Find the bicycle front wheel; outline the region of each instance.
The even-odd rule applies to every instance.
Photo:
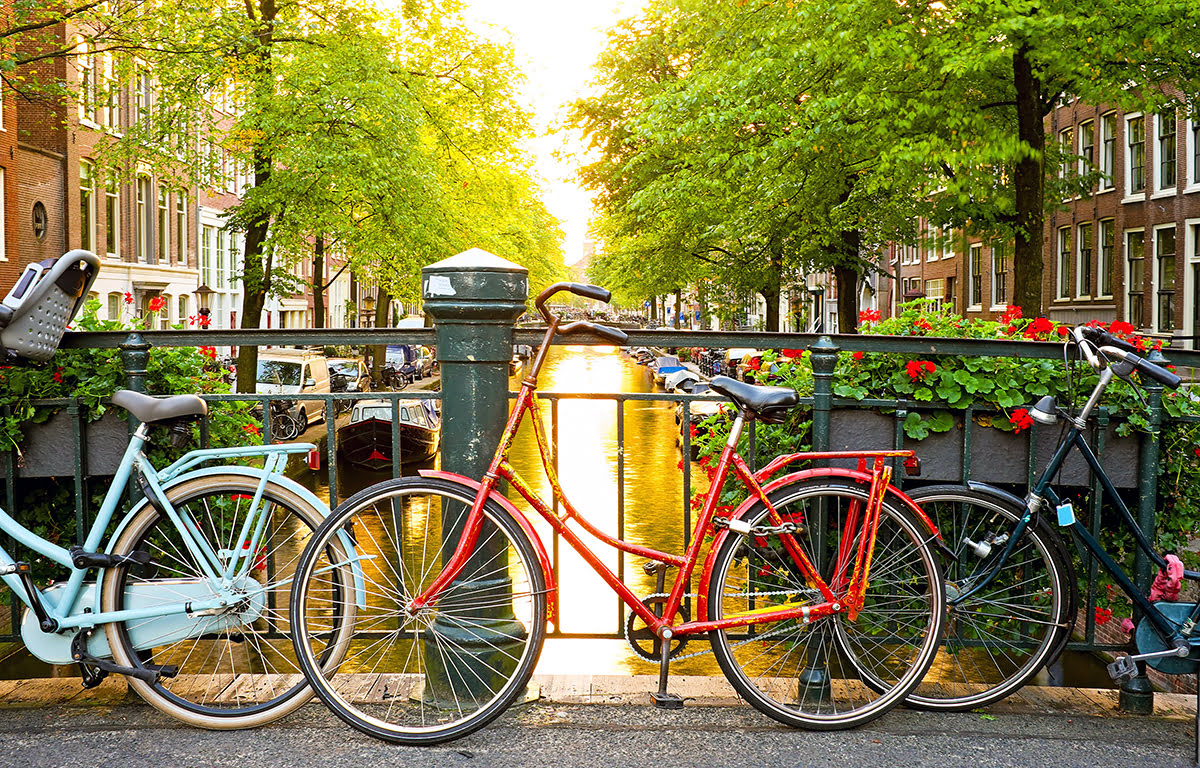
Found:
[[[1001,562],[1009,537],[1026,511],[996,497],[961,486],[932,486],[915,491],[910,496],[933,519],[948,544],[959,551],[959,558],[945,563],[948,615],[942,647],[928,676],[906,701],[915,709],[963,711],[995,703],[1023,686],[1060,653],[1069,639],[1076,608],[1077,593],[1073,566],[1061,538],[1043,519],[1027,527],[1007,558]],[[986,587],[971,595],[969,591],[994,570],[996,575]]]
[[[311,698],[311,691],[300,672],[289,635],[288,607],[291,581],[304,546],[323,518],[320,512],[285,487],[268,482],[257,513],[263,529],[255,552],[249,553],[249,541],[241,542],[241,533],[259,484],[256,478],[230,474],[197,478],[168,489],[167,498],[186,526],[191,525],[222,565],[237,554],[245,559],[233,575],[232,589],[244,597],[226,609],[195,614],[182,612],[106,624],[107,638],[116,663],[129,667],[176,666],[175,677],[161,677],[153,684],[131,677],[128,683],[154,707],[191,725],[214,729],[231,729],[261,726],[292,712]],[[129,564],[106,570],[102,587],[103,611],[152,608],[156,604],[177,604],[212,597],[212,583],[172,519],[147,503],[128,525],[113,546],[114,554],[149,556],[148,565]],[[322,636],[315,652],[322,664],[337,664],[345,650],[350,621],[343,621]],[[348,567],[326,575],[333,592],[343,598],[349,589]]]
[[[845,611],[809,622],[801,617],[712,632],[709,636],[719,665],[738,693],[764,714],[791,726],[823,731],[855,727],[877,718],[902,701],[920,681],[936,655],[944,611],[944,596],[938,561],[928,545],[931,533],[911,516],[885,500],[881,510],[865,602],[854,621]],[[797,565],[776,533],[741,535],[729,533],[716,554],[708,594],[710,618],[720,620],[768,608],[816,606],[826,601]],[[798,481],[775,491],[770,499],[784,521],[800,527],[792,536],[839,599],[844,599],[869,488],[861,485],[832,485],[824,481]],[[761,503],[742,518],[753,526],[775,527]],[[834,573],[844,536],[851,556],[841,573]]]
[[[338,717],[360,731],[395,743],[432,744],[466,736],[500,715],[527,687],[543,643],[546,619],[545,579],[534,547],[516,520],[495,502],[484,506],[485,521],[471,556],[461,573],[432,603],[414,612],[409,610],[412,600],[435,580],[458,543],[460,527],[475,498],[475,489],[454,482],[421,478],[403,478],[377,484],[351,497],[330,515],[306,550],[297,573],[291,612],[297,654],[318,695]],[[322,670],[310,648],[312,638],[323,633],[341,606],[329,602],[325,574],[337,564],[329,560],[334,538],[345,530],[353,536],[364,583],[348,653],[339,668]]]

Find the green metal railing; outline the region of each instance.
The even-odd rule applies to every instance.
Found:
[[[833,373],[839,351],[881,352],[908,355],[1000,356],[1051,360],[1062,356],[1061,344],[917,337],[630,330],[630,345],[668,347],[810,349],[814,375],[814,394],[799,405],[812,411],[812,448],[825,451],[832,445],[831,414],[839,408],[872,408],[892,411],[895,421],[890,445],[878,447],[900,447],[904,445],[903,421],[908,412],[937,409],[937,404],[891,400],[847,401],[833,396]],[[68,333],[61,347],[119,349],[131,389],[145,390],[146,362],[156,347],[201,346],[360,346],[383,344],[435,345],[434,330],[343,329],[335,330],[179,331]],[[617,535],[625,534],[625,404],[634,401],[682,401],[686,425],[690,403],[699,398],[687,395],[612,393],[542,393],[550,404],[553,435],[557,437],[560,401],[574,399],[615,401],[617,418]],[[1139,521],[1153,531],[1158,441],[1155,435],[1143,436],[1137,492]],[[86,530],[86,477],[82,454],[86,429],[78,402],[66,400],[45,403],[66,407],[74,420],[76,522],[80,531]],[[1087,575],[1085,638],[1069,647],[1082,650],[1106,650],[1115,647],[1096,642],[1093,610],[1096,593],[1097,566],[1089,559],[1084,562]],[[323,399],[330,414],[335,401],[345,399],[382,398],[394,404],[399,399],[439,399],[440,393],[409,389],[399,392],[345,393],[311,396],[304,399]],[[332,506],[340,500],[336,468],[335,423],[325,420],[324,464]],[[5,468],[3,502],[7,510],[20,510],[14,475],[16,457],[12,452],[0,454],[0,465]],[[986,410],[973,408],[964,411],[962,481],[972,476],[971,448],[975,435],[974,414]],[[683,461],[684,494],[680,505],[684,543],[691,536],[691,465]],[[1157,426],[1169,422],[1161,404],[1161,389],[1152,383],[1147,388],[1150,422]],[[271,399],[295,400],[296,395],[205,395],[208,401],[262,401],[265,412]],[[1168,350],[1168,358],[1179,368],[1200,368],[1200,352]],[[620,637],[624,616],[618,603],[615,631],[603,633],[552,632],[557,637]],[[533,345],[541,342],[541,331],[517,330],[514,342]],[[1099,484],[1094,482],[1092,526],[1099,527]],[[1136,571],[1148,586],[1150,565],[1140,557]],[[571,336],[569,343],[608,344],[603,339]],[[393,451],[392,476],[400,476],[400,451]],[[682,438],[685,456],[690,449],[690,436],[685,428]],[[554,565],[558,568],[558,539],[551,542]],[[1030,481],[1036,468],[1031,450],[1028,469]],[[1106,448],[1101,430],[1098,448],[1102,459]],[[623,554],[618,561],[618,574],[626,574]],[[0,635],[0,641],[15,640],[15,631]],[[13,606],[10,627],[16,628],[17,614]],[[202,426],[201,441],[207,440],[207,430]]]

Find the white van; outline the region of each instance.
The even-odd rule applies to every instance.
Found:
[[[257,368],[256,394],[284,394],[297,395],[296,404],[291,411],[305,426],[325,420],[325,401],[320,399],[303,399],[305,394],[323,395],[330,392],[328,365],[325,356],[319,353],[296,349],[273,349],[259,352]]]

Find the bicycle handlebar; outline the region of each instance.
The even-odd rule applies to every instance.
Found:
[[[607,303],[611,301],[611,291],[599,286],[575,283],[561,282],[552,285],[541,292],[535,300],[535,306],[550,327],[557,327],[558,319],[551,315],[545,304],[554,295],[565,290],[579,296]],[[557,332],[566,335],[582,332],[590,332],[605,338],[618,344],[625,344],[628,340],[628,335],[618,329],[585,321],[576,321],[556,328]]]
[[[1089,326],[1079,326],[1073,329],[1072,335],[1090,365],[1097,370],[1104,368],[1106,363],[1096,354],[1097,350],[1106,357],[1115,358],[1128,363],[1143,374],[1157,381],[1164,386],[1173,389],[1178,387],[1183,382],[1179,376],[1166,369],[1139,356],[1135,347],[1124,340],[1097,328]]]

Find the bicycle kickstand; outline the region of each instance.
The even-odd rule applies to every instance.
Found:
[[[660,667],[658,691],[651,696],[656,707],[672,710],[682,709],[684,705],[683,698],[676,694],[672,694],[667,691],[667,687],[669,672],[669,661],[671,649],[672,630],[668,627],[664,627],[660,633]],[[656,571],[657,579],[657,593],[662,594],[665,583],[665,572],[667,567],[665,563],[646,563],[645,569],[647,573]]]

